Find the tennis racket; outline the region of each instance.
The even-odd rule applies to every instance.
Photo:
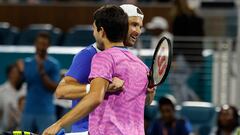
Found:
[[[151,68],[149,74],[149,88],[152,88],[163,83],[165,79],[166,79],[171,66],[172,57],[173,53],[173,49],[171,43],[171,42],[168,38],[164,37],[162,37],[159,41],[155,50],[154,53],[153,57],[152,62]]]
[[[33,132],[23,131],[2,131],[4,132],[0,132],[0,135],[37,135],[39,134],[31,133]],[[65,135],[65,131],[66,130],[62,129],[55,135]]]
[[[0,135],[38,135],[36,134],[31,132],[23,131],[4,131],[0,133]]]

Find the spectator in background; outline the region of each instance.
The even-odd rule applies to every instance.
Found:
[[[170,73],[168,78],[170,90],[173,94],[179,104],[183,102],[184,101],[199,101],[200,99],[194,91],[194,90],[189,87],[187,83],[192,73],[192,70],[189,64],[183,55],[177,55],[173,60],[172,64],[171,73]]]
[[[238,135],[240,134],[240,130],[238,118],[238,110],[234,106],[224,105],[222,106],[217,118],[217,127],[214,127],[211,132],[210,135]]]
[[[180,37],[184,38],[179,41],[174,41],[174,53],[177,54],[183,54],[187,61],[190,65],[192,67],[202,62],[202,53],[203,47],[201,39],[197,39],[197,41],[192,41],[187,39],[190,39],[187,37],[200,37],[204,36],[204,32],[203,28],[204,24],[203,19],[197,15],[193,9],[191,9],[186,0],[175,0],[175,5],[173,11],[173,33],[174,37]]]
[[[0,117],[0,130],[5,130],[5,131],[9,130],[13,130],[16,129],[19,123],[20,119],[20,111],[18,108],[18,99],[20,94],[23,93],[24,93],[24,89],[21,84],[20,79],[20,72],[18,69],[16,64],[11,64],[13,65],[9,65],[6,70],[7,80],[4,84],[0,86],[0,111],[2,115]]]
[[[152,49],[153,48],[157,48],[156,47],[160,39],[161,38],[165,36],[166,37],[170,39],[170,41],[173,41],[173,35],[169,32],[168,31],[169,26],[167,20],[165,18],[158,16],[152,18],[151,22],[147,23],[146,26],[147,30],[150,34],[152,36],[150,45]]]
[[[50,38],[48,33],[39,33],[35,41],[35,45],[36,51],[35,56],[26,58],[18,61],[18,66],[23,75],[24,79],[27,84],[27,89],[26,102],[23,113],[21,121],[21,130],[24,130],[39,133],[43,132],[44,129],[54,123],[56,119],[55,107],[53,103],[53,94],[57,86],[58,82],[60,78],[60,69],[58,61],[52,57],[47,54],[47,50],[50,45]]]
[[[161,115],[161,117],[153,122],[149,129],[148,130],[148,135],[188,135],[192,132],[192,128],[189,122],[183,119],[180,119],[175,116],[175,101],[174,97],[169,95],[170,96],[161,97],[159,101],[159,108]]]

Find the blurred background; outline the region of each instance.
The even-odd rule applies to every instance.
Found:
[[[169,94],[174,96],[176,100],[174,104],[177,116],[186,118],[192,125],[193,134],[208,135],[214,127],[217,127],[217,121],[221,105],[225,104],[240,108],[240,71],[239,73],[240,59],[239,28],[240,0],[0,0],[0,84],[4,84],[7,80],[6,70],[8,66],[14,63],[19,59],[31,56],[35,53],[34,40],[39,32],[48,32],[51,39],[51,46],[47,52],[59,61],[62,73],[68,69],[72,61],[74,55],[85,47],[95,42],[92,33],[92,29],[91,25],[93,20],[92,16],[95,10],[102,5],[111,3],[118,5],[125,3],[131,3],[136,5],[144,12],[144,25],[141,35],[135,47],[130,50],[137,55],[150,67],[153,51],[159,38],[163,36],[170,38],[173,45],[174,56],[170,73],[164,84],[157,88],[155,102],[145,108],[145,115],[147,123],[151,123],[161,115],[158,104],[160,98]],[[56,106],[62,108],[57,112],[59,117],[69,109],[71,105],[68,101],[55,101]],[[17,101],[19,113],[24,105],[25,91],[20,93],[17,97],[9,97]],[[5,108],[0,106],[0,122],[4,117],[3,113]],[[17,129],[19,124],[17,124],[12,128],[4,129],[2,126],[1,130]],[[19,118],[16,123],[20,122]],[[2,94],[0,89],[0,96]]]

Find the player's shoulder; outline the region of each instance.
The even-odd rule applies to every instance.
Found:
[[[76,57],[86,57],[95,55],[97,53],[96,48],[92,45],[94,44],[90,45],[77,53],[75,56]]]
[[[96,50],[93,45],[94,44],[92,44],[88,46],[79,52],[79,53],[82,52],[96,52]]]

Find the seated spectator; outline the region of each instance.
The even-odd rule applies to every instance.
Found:
[[[8,66],[6,72],[7,76],[7,80],[4,84],[0,86],[0,110],[1,114],[0,119],[0,130],[5,130],[5,131],[9,130],[13,130],[16,129],[19,123],[20,117],[20,112],[18,108],[18,98],[21,93],[23,93],[24,89],[20,89],[21,87],[20,81],[18,81],[20,77],[20,73],[16,65],[15,64],[11,64],[13,65]]]
[[[183,119],[180,119],[175,116],[175,105],[173,99],[169,96],[167,97],[161,97],[159,101],[159,108],[161,115],[161,117],[153,122],[152,124],[148,130],[148,135],[188,135],[191,133],[192,129],[192,128],[189,122]]]
[[[234,106],[224,105],[222,106],[217,118],[217,127],[214,127],[211,132],[210,135],[238,135],[240,134],[240,130],[238,118],[238,111]]]

